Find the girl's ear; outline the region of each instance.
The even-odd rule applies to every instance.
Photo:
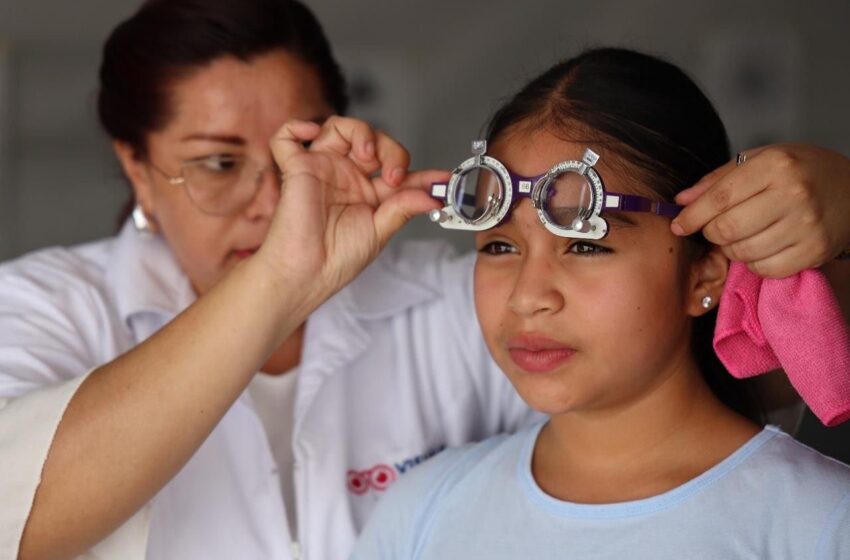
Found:
[[[154,200],[150,174],[143,160],[138,157],[136,151],[130,144],[114,139],[112,146],[120,162],[125,175],[129,180],[133,190],[136,203],[141,209],[152,226],[156,223],[155,217]]]
[[[730,262],[718,246],[713,246],[711,250],[698,260],[692,263],[690,269],[689,289],[687,295],[686,310],[689,315],[693,317],[701,316],[715,307],[719,301],[727,276]]]

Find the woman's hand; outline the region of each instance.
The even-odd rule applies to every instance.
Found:
[[[432,182],[444,180],[448,174],[440,171],[425,171],[408,174],[409,156],[405,149],[392,138],[371,128],[367,123],[350,118],[332,117],[321,126],[315,123],[295,120],[285,123],[272,141],[272,150],[283,175],[281,199],[267,238],[259,254],[287,280],[306,283],[314,287],[315,297],[323,299],[348,283],[378,254],[393,234],[413,216],[441,206],[428,193]]]
[[[677,235],[689,235],[701,229],[708,240],[719,245],[729,259],[744,262],[754,272],[765,277],[784,277],[808,268],[818,267],[834,258],[850,245],[850,160],[838,153],[815,146],[789,144],[768,146],[746,151],[747,161],[738,167],[734,161],[717,169],[677,196],[676,202],[687,206],[670,226]]]

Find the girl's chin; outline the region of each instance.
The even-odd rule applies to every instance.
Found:
[[[544,382],[540,379],[518,379],[514,376],[510,376],[513,384],[519,395],[527,405],[536,411],[550,416],[564,414],[576,411],[580,404],[576,399],[575,391],[571,391],[557,383],[550,382]],[[527,377],[527,373],[520,377]]]

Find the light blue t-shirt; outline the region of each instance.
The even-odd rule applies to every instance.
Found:
[[[366,528],[352,557],[359,560],[456,559],[581,559],[585,560],[732,559],[850,559],[850,468],[814,451],[773,427],[767,427],[717,466],[681,486],[657,496],[631,502],[597,505],[563,502],[544,493],[535,482],[530,470],[532,451],[542,424],[510,436],[500,436],[475,445],[446,451],[400,479],[381,502]]]

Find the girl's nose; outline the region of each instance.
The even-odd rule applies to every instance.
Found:
[[[532,255],[525,257],[518,271],[513,289],[509,297],[508,306],[511,311],[522,317],[530,317],[546,313],[554,313],[559,311],[565,306],[565,297],[556,283],[555,266],[546,255]]]

